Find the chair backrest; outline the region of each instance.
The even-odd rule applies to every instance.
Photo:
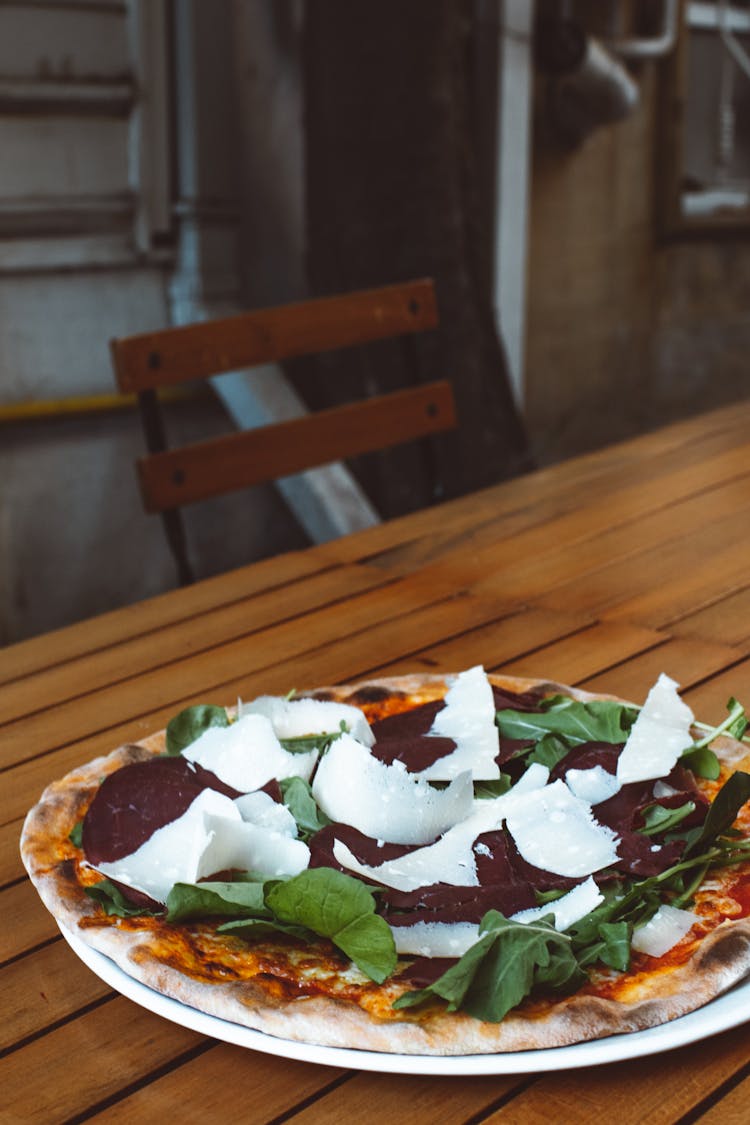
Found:
[[[248,312],[236,316],[111,340],[111,354],[119,390],[138,394],[148,453],[137,462],[143,505],[148,512],[161,512],[182,583],[192,580],[178,508],[186,504],[446,430],[456,425],[452,388],[447,380],[422,384],[255,429],[245,430],[178,448],[168,448],[156,390],[222,373],[394,337],[409,337],[437,326],[438,318],[433,282],[426,279]]]

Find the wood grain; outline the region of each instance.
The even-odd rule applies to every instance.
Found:
[[[128,392],[173,385],[214,374],[434,328],[438,320],[433,284],[424,279],[390,286],[243,313],[236,316],[113,340],[111,348],[119,389]]]
[[[390,393],[262,427],[230,434],[142,457],[137,464],[140,487],[145,510],[153,514],[295,474],[312,468],[355,457],[454,428],[456,419],[451,386],[446,380]]]
[[[74,1120],[151,1122],[178,1112],[186,1121],[225,1120],[238,1115],[237,1082],[252,1093],[241,1105],[241,1118],[257,1125],[294,1121],[308,1125],[379,1118],[411,1123],[546,1122],[553,1119],[595,1125],[607,1114],[628,1123],[743,1122],[747,1119],[749,1030],[745,1027],[669,1053],[581,1071],[487,1078],[430,1078],[335,1070],[265,1056],[204,1040],[115,996],[75,958],[23,873],[17,849],[22,817],[46,784],[85,761],[164,726],[178,708],[193,702],[233,703],[236,698],[409,671],[456,671],[474,664],[576,684],[640,701],[662,670],[677,678],[696,716],[711,723],[722,719],[729,695],[741,697],[750,672],[750,450],[750,402],[668,428],[304,552],[270,560],[0,652],[0,841],[1,977],[6,1017],[1,1043],[2,1121],[45,1125]]]

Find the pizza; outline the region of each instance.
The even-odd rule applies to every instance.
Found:
[[[49,786],[25,819],[20,848],[29,875],[60,927],[107,956],[133,978],[186,1005],[270,1035],[320,1045],[422,1055],[464,1055],[557,1047],[658,1025],[697,1009],[750,973],[750,757],[742,705],[730,699],[726,721],[711,730],[698,723],[669,676],[660,676],[642,706],[545,681],[489,674],[478,666],[452,676],[413,675],[238,702],[237,707],[195,706],[180,712],[162,732],[96,759]]]

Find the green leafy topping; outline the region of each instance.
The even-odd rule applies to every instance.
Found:
[[[318,751],[321,756],[328,750],[333,741],[346,731],[346,725],[342,722],[341,727],[338,731],[319,734],[315,734],[278,739],[284,749],[293,754],[300,754]]]
[[[436,981],[422,989],[404,993],[394,1003],[394,1008],[403,1010],[437,998],[447,1001],[449,1012],[460,1008],[476,1018],[497,1023],[538,986],[572,990],[586,979],[575,958],[570,937],[557,931],[548,919],[525,924],[509,920],[493,909],[482,918],[479,941]]]
[[[505,709],[497,712],[496,723],[502,736],[513,739],[538,741],[549,734],[555,735],[570,747],[593,741],[617,744],[624,742],[637,714],[637,709],[620,703],[604,700],[596,700],[584,703],[564,696],[556,696],[544,701],[544,711],[536,714]]]
[[[175,757],[194,742],[207,730],[212,727],[226,727],[230,725],[230,720],[225,708],[212,705],[196,705],[184,709],[169,722],[166,729],[166,746],[167,754]]]
[[[527,766],[537,762],[551,770],[567,755],[571,747],[555,734],[550,733],[543,736],[536,744],[532,751],[526,755],[526,762]]]
[[[331,823],[330,819],[324,814],[315,801],[310,785],[303,779],[299,777],[291,777],[280,781],[283,802],[293,815],[298,827],[299,836],[305,841],[322,828]]]
[[[105,878],[97,883],[83,888],[86,894],[99,903],[106,914],[112,916],[128,917],[133,915],[156,916],[156,912],[145,909],[141,906],[136,906],[126,899],[116,884]]]
[[[699,776],[711,780],[717,780],[720,775],[720,763],[715,753],[709,748],[711,743],[722,734],[740,740],[745,737],[748,722],[743,705],[734,697],[730,697],[726,705],[728,714],[721,723],[713,727],[700,723],[694,724],[697,728],[706,732],[703,738],[697,741],[682,754],[680,762]]]
[[[174,922],[197,918],[216,917],[271,917],[271,912],[265,906],[263,877],[247,873],[233,881],[208,881],[197,884],[176,883],[167,897],[167,921]]]
[[[500,777],[496,779],[476,781],[473,784],[473,794],[475,799],[492,799],[503,795],[508,792],[512,785],[512,780],[509,774],[501,772]]]
[[[695,801],[687,801],[682,805],[675,808],[667,808],[658,804],[649,805],[643,812],[644,820],[644,825],[638,830],[641,834],[649,836],[666,832],[672,830],[696,809]]]
[[[750,774],[742,771],[737,771],[729,777],[714,798],[710,806],[703,826],[689,842],[685,850],[684,857],[716,844],[719,838],[730,830],[741,808],[750,798]]]
[[[739,740],[743,739],[748,726],[748,722],[743,705],[734,697],[730,697],[726,705],[728,715],[718,726],[711,727],[701,723],[695,723],[696,727],[707,732],[701,740],[695,743],[694,748],[708,746],[717,737],[724,734]]]
[[[397,959],[392,932],[385,919],[375,913],[375,902],[372,892],[357,879],[329,868],[312,868],[304,871],[288,880],[276,883],[267,893],[266,902],[276,918],[282,921],[304,926],[323,937],[327,937],[376,983],[382,983],[396,967]]]
[[[315,937],[314,933],[305,927],[284,923],[272,917],[266,918],[251,918],[239,919],[225,923],[218,927],[217,932],[229,933],[244,940],[251,941],[261,938],[270,937],[281,933],[299,940],[308,942]]]
[[[71,830],[68,836],[69,841],[77,848],[82,848],[82,842],[83,820],[78,820]]]
[[[386,921],[376,913],[373,893],[360,880],[329,868],[312,868],[288,879],[264,879],[250,872],[230,882],[212,881],[196,884],[177,884],[169,894],[167,902],[167,921],[174,922],[209,917],[230,919],[218,929],[240,937],[253,938],[274,931],[309,940],[315,935],[328,938],[368,976],[380,984],[394,970],[397,960],[392,933]]]
[[[705,779],[714,780],[718,779],[720,775],[720,763],[715,753],[708,747],[699,745],[684,752],[680,758],[681,764],[688,768],[696,775]]]

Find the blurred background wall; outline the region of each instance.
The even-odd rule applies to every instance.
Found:
[[[135,408],[115,395],[108,354],[109,338],[322,292],[423,274],[436,276],[444,326],[425,359],[455,379],[462,407],[462,444],[442,447],[448,493],[474,488],[745,395],[744,361],[749,342],[749,77],[742,60],[750,35],[749,4],[600,1],[422,0],[373,6],[358,0],[105,0],[93,3],[50,1],[0,5],[0,644],[10,642],[172,588],[176,577],[158,519],[142,513],[132,466],[143,442]],[[188,511],[191,547],[206,575],[434,500],[400,485],[410,472],[377,464],[355,478],[343,467],[290,490],[260,489]],[[167,406],[170,428],[179,437],[232,429],[298,409],[307,374],[267,370],[252,382],[241,372],[208,393],[196,389]],[[390,355],[358,376],[387,380]]]

